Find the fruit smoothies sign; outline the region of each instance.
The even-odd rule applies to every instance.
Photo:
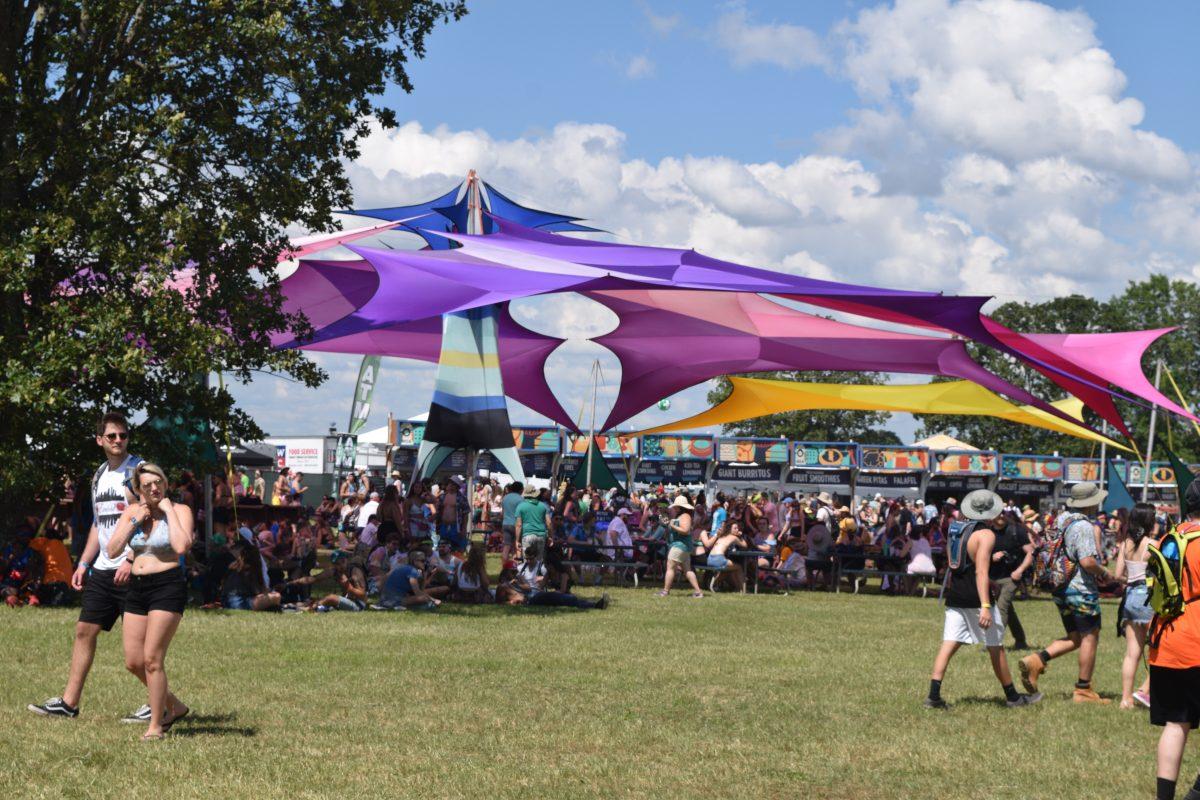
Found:
[[[740,438],[719,438],[717,442],[717,461],[721,463],[758,464],[787,464],[789,459],[789,443],[782,439]]]
[[[794,448],[792,466],[802,469],[844,469],[853,468],[858,465],[858,445],[851,443],[796,442]]]

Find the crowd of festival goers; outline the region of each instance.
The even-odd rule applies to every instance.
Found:
[[[472,486],[462,476],[408,483],[396,472],[385,482],[355,471],[314,507],[307,504],[304,475],[281,470],[269,496],[278,513],[253,526],[242,520],[268,496],[263,476],[238,470],[212,479],[213,536],[200,536],[203,487],[186,472],[172,483],[161,468],[129,454],[129,425],[120,414],[108,413],[97,422],[96,442],[106,455],[87,489],[72,487],[75,508],[90,509],[92,520],[76,562],[64,543],[64,526],[50,515],[23,523],[0,551],[0,596],[10,608],[80,601],[68,678],[62,695],[27,707],[38,715],[76,717],[99,635],[121,619],[126,668],[147,687],[148,702],[124,720],[146,725],[144,740],[161,739],[190,709],[168,689],[165,655],[191,597],[198,595],[203,607],[256,611],[350,612],[437,608],[443,602],[606,609],[609,595],[586,600],[571,589],[612,576],[662,576],[664,597],[683,576],[694,599],[704,598],[701,575],[711,590],[769,587],[831,589],[847,576],[880,577],[885,591],[902,594],[944,572],[945,626],[924,706],[944,710],[941,688],[952,656],[964,645],[985,645],[1010,709],[1040,702],[1039,682],[1053,660],[1077,652],[1078,676],[1073,695],[1075,703],[1108,703],[1090,687],[1101,622],[1101,594],[1122,594],[1118,623],[1128,645],[1122,669],[1122,708],[1149,705],[1151,722],[1164,728],[1158,752],[1158,798],[1174,799],[1184,743],[1200,719],[1200,618],[1193,585],[1200,585],[1200,556],[1187,558],[1193,540],[1200,543],[1200,480],[1181,497],[1182,519],[1173,520],[1149,503],[1103,514],[1104,491],[1091,483],[1073,485],[1066,508],[1048,512],[1006,502],[988,489],[936,504],[875,496],[849,508],[826,492],[802,495],[767,492],[713,495],[663,487],[629,493],[561,484],[548,488],[482,479]],[[1020,659],[1020,678],[1027,694],[1017,692],[1003,648],[1009,630],[1018,649],[1029,646],[1012,601],[1061,570],[1068,577],[1051,593],[1067,635]],[[1155,544],[1177,543],[1178,584],[1174,611],[1147,596],[1147,564]],[[1134,690],[1136,671],[1149,642],[1149,678]],[[488,549],[499,551],[500,570],[495,580],[488,572]],[[1200,779],[1186,798],[1200,800]]]

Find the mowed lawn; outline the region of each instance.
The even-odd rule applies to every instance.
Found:
[[[0,783],[12,797],[261,798],[668,798],[1124,798],[1153,796],[1156,732],[1143,712],[1072,705],[1073,661],[1055,662],[1045,679],[1046,701],[1030,709],[1007,710],[982,650],[963,650],[952,665],[943,693],[954,706],[945,714],[920,707],[943,622],[935,599],[815,594],[656,598],[651,590],[615,590],[608,611],[444,607],[436,612],[282,615],[188,610],[167,662],[173,687],[195,712],[162,743],[140,743],[140,730],[117,719],[144,701],[143,689],[122,668],[119,634],[104,636],[77,720],[41,719],[26,712],[24,704],[59,693],[66,673],[74,610],[0,609]],[[1121,647],[1112,630],[1115,606],[1107,604],[1096,686],[1103,695],[1118,694]],[[1017,606],[1034,641],[1043,645],[1061,630],[1050,602],[1032,601]],[[1197,761],[1190,747],[1183,779],[1195,774]]]

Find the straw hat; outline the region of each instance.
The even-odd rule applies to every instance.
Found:
[[[685,495],[677,495],[675,498],[670,507],[674,508],[675,507],[683,508],[690,511],[694,511],[694,506],[689,501]]]
[[[817,496],[817,500],[821,503],[830,507],[833,503],[833,499],[831,494],[826,491],[821,491]]]
[[[527,498],[535,498],[539,496],[540,490],[536,487],[532,485],[529,485],[524,488],[522,497]]]
[[[1074,508],[1090,508],[1099,506],[1108,493],[1108,492],[1099,488],[1096,484],[1089,482],[1082,482],[1072,486],[1070,500],[1067,501],[1067,506]]]

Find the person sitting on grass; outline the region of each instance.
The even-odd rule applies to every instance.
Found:
[[[1003,503],[998,495],[988,490],[975,490],[963,499],[963,512],[972,522],[962,531],[956,559],[952,556],[945,588],[945,609],[943,639],[934,663],[928,695],[924,701],[925,708],[946,709],[949,705],[941,698],[941,687],[949,662],[962,645],[984,644],[988,651],[993,670],[1003,689],[1007,707],[1014,708],[1030,705],[1043,699],[1041,693],[1021,694],[1015,691],[1004,648],[1004,626],[997,611],[991,605],[989,572],[996,535],[987,522],[1001,516]]]
[[[450,598],[454,602],[470,604],[489,604],[495,602],[489,589],[486,560],[486,546],[482,543],[476,542],[470,546],[466,560],[459,563],[456,569],[453,591]]]
[[[29,542],[29,547],[40,554],[43,562],[43,572],[41,584],[35,595],[43,606],[56,606],[63,605],[69,596],[71,577],[74,567],[69,551],[63,542],[64,532],[52,524],[45,529],[42,536],[36,536]]]
[[[349,563],[349,559],[342,557],[334,560],[332,573],[341,590],[341,594],[329,594],[317,602],[316,610],[323,611],[337,610],[354,612],[366,609],[367,593],[367,581],[365,571],[359,562]],[[321,577],[300,578],[297,582],[312,581]]]
[[[426,584],[430,586],[440,586],[450,588],[453,584],[455,575],[462,560],[453,554],[451,540],[443,539],[439,541],[437,549],[428,560],[428,566]]]
[[[40,603],[37,593],[43,574],[43,563],[40,553],[30,546],[30,542],[33,538],[33,530],[27,526],[22,526],[17,531],[14,541],[0,551],[0,596],[9,607],[16,607],[25,604],[36,605]]]
[[[429,590],[424,586],[426,559],[424,551],[418,549],[409,552],[408,563],[399,565],[389,573],[385,580],[381,594],[380,607],[386,609],[413,608],[436,609],[441,601],[433,596],[438,590]],[[443,592],[446,587],[439,587]]]
[[[277,592],[269,591],[264,563],[257,546],[239,538],[231,546],[234,558],[225,574],[221,594],[224,607],[231,610],[248,610],[261,611],[274,610],[280,606],[282,596]]]
[[[538,557],[539,546],[535,544],[526,549],[525,560],[517,571],[511,585],[512,589],[523,598],[525,604],[533,606],[548,606],[571,607],[583,609],[605,609],[610,601],[606,591],[598,601],[589,601],[566,592],[544,590],[547,571],[544,564]]]

